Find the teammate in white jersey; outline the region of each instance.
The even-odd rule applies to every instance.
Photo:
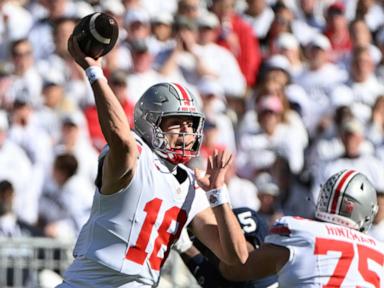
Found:
[[[322,187],[316,207],[316,218],[320,221],[316,221],[295,217],[283,217],[275,223],[265,240],[266,244],[251,253],[245,265],[228,266],[221,265],[222,273],[231,280],[245,280],[256,279],[277,273],[279,281],[279,287],[309,288],[314,287],[335,287],[384,288],[384,244],[364,233],[369,229],[377,211],[377,203],[376,192],[369,180],[362,174],[353,170],[343,170],[329,178]]]
[[[74,252],[75,259],[64,275],[64,282],[58,287],[153,287],[158,283],[160,270],[169,253],[171,245],[177,240],[183,227],[189,224],[195,235],[223,261],[228,264],[244,263],[248,255],[245,238],[237,221],[228,204],[228,197],[223,188],[226,170],[231,161],[230,152],[215,153],[210,157],[207,172],[203,175],[196,175],[183,164],[198,154],[201,142],[204,117],[194,96],[179,84],[169,83],[155,84],[146,91],[135,106],[135,132],[130,130],[128,121],[120,104],[110,88],[102,73],[100,62],[86,56],[80,51],[76,39],[71,37],[68,44],[69,51],[77,63],[85,70],[93,90],[101,127],[108,145],[100,155],[98,174],[96,181],[97,190],[94,197],[90,218],[81,230]]]

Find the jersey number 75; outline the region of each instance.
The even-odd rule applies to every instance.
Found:
[[[341,287],[354,258],[357,257],[358,263],[358,271],[362,277],[366,282],[372,284],[375,288],[380,288],[380,276],[375,272],[369,269],[368,264],[368,260],[373,261],[383,267],[384,263],[384,254],[377,251],[364,245],[351,243],[345,241],[322,238],[316,238],[314,254],[316,255],[324,255],[331,251],[336,251],[341,253],[340,257],[337,263],[332,275],[324,288],[337,287]],[[354,252],[356,248],[357,253]]]

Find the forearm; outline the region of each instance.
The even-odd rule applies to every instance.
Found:
[[[232,210],[228,204],[224,204],[212,208],[216,219],[217,223],[220,245],[222,251],[222,255],[221,260],[229,264],[236,264],[243,263],[247,260],[248,254],[247,244],[242,231],[232,211]]]
[[[126,116],[120,103],[109,86],[101,68],[102,64],[101,58],[95,59],[85,55],[81,50],[78,43],[78,35],[74,36],[72,33],[68,41],[68,50],[75,61],[85,72],[89,81],[90,81],[94,95],[98,115],[101,128],[104,136],[108,144],[117,152],[119,152],[121,148],[125,154],[127,148],[134,147],[134,138],[131,136],[129,124]]]
[[[97,111],[101,129],[106,140],[110,147],[117,147],[128,148],[127,146],[134,141],[130,133],[130,128],[128,119],[119,101],[112,91],[107,82],[106,79],[98,79],[91,85],[92,87],[95,99]]]

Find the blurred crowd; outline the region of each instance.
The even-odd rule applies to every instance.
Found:
[[[206,116],[204,141],[200,156],[189,163],[191,167],[204,169],[207,157],[213,150],[228,148],[234,153],[235,160],[226,180],[234,207],[247,206],[257,211],[270,223],[282,215],[312,217],[320,185],[331,175],[344,168],[354,168],[366,174],[376,187],[381,208],[370,233],[384,241],[384,1],[364,0],[132,0],[0,0],[0,236],[41,235],[62,239],[73,239],[88,217],[93,197],[98,154],[106,143],[100,129],[92,91],[84,74],[67,53],[67,40],[78,20],[95,11],[110,13],[119,23],[119,37],[117,45],[103,60],[104,73],[134,127],[133,110],[137,100],[148,87],[158,82],[169,81],[183,84],[199,98]]]

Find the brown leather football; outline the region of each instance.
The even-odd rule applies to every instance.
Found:
[[[118,25],[116,20],[111,16],[105,13],[96,12],[86,16],[81,19],[74,28],[73,35],[79,35],[78,41],[80,48],[86,55],[96,59],[108,53],[114,46],[118,38]]]

